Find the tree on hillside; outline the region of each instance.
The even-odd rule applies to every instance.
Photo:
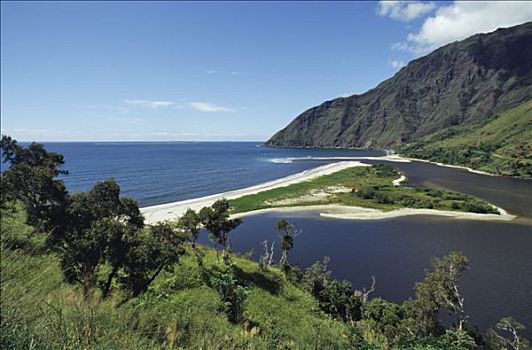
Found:
[[[64,164],[64,157],[58,153],[46,151],[44,145],[33,142],[26,148],[19,145],[17,141],[6,135],[2,135],[2,138],[0,142],[0,147],[2,150],[2,157],[3,162],[8,163],[12,167],[21,164],[26,164],[33,167],[40,167],[48,169],[56,176],[60,174],[68,174],[68,171],[59,168]]]
[[[242,220],[240,219],[229,219],[229,202],[225,199],[220,199],[214,203],[211,207],[205,207],[200,210],[199,214],[202,223],[209,233],[209,236],[211,240],[222,247],[222,255],[224,259],[227,257],[226,252],[229,246],[229,233],[241,224]]]
[[[489,349],[494,349],[528,350],[532,349],[528,340],[521,335],[521,332],[525,331],[526,327],[512,317],[504,317],[496,324],[495,329],[489,329],[486,334],[487,341]]]
[[[112,179],[97,183],[90,191],[69,195],[65,188],[64,182],[55,178],[67,172],[60,169],[64,162],[62,155],[46,151],[43,145],[33,143],[26,149],[7,136],[3,136],[1,143],[3,160],[9,164],[9,168],[1,176],[2,207],[19,200],[23,203],[27,213],[28,223],[47,235],[47,244],[58,256],[65,281],[72,283],[79,283],[82,287],[83,295],[86,300],[94,288],[99,286],[103,299],[108,296],[114,281],[119,282],[126,290],[127,297],[133,297],[145,291],[162,270],[174,264],[184,252],[182,245],[186,238],[173,224],[163,223],[144,229],[144,219],[135,200],[120,196],[120,186]]]
[[[303,278],[303,286],[308,291],[316,298],[321,309],[325,312],[336,318],[340,319],[353,325],[361,316],[361,307],[362,305],[361,298],[357,295],[350,282],[346,281],[340,281],[336,280],[331,277],[331,271],[328,270],[327,265],[330,259],[324,256],[323,263],[318,261],[306,269]]]
[[[188,236],[192,243],[193,248],[197,247],[196,246],[196,242],[198,238],[200,232],[201,226],[201,218],[193,209],[189,209],[178,219],[178,227]]]
[[[281,247],[282,255],[279,262],[279,266],[285,266],[288,262],[288,254],[290,250],[294,247],[294,241],[298,234],[295,229],[295,225],[284,219],[282,219],[277,222],[276,226],[276,230],[280,232],[281,243]]]
[[[129,250],[124,262],[122,275],[119,279],[119,283],[125,290],[127,295],[124,301],[133,298],[146,291],[151,284],[160,273],[165,269],[169,270],[179,259],[185,252],[182,244],[188,238],[177,230],[173,224],[167,222],[163,222],[152,226],[146,230],[140,231],[133,237],[129,243]]]
[[[405,302],[405,306],[409,319],[409,326],[411,331],[419,335],[438,335],[443,332],[443,328],[440,323],[438,318],[438,314],[441,309],[445,309],[450,313],[456,315],[458,323],[456,328],[462,332],[467,318],[464,311],[464,300],[458,286],[458,281],[462,273],[468,269],[468,259],[461,252],[452,252],[442,258],[433,258],[432,263],[432,271],[427,271],[423,281],[416,284],[415,289],[416,299]]]
[[[99,284],[104,298],[108,295],[112,281],[123,266],[125,260],[129,253],[129,241],[144,225],[142,216],[135,201],[131,199],[120,197],[120,188],[114,180],[108,180],[97,184],[88,192],[77,193],[70,198],[67,210],[66,223],[61,230],[55,230],[49,236],[48,240],[59,254],[63,272],[66,280],[72,283],[76,282],[81,284],[84,296],[88,297],[90,290]],[[98,278],[100,270],[107,263],[111,268],[103,282],[99,283]]]
[[[9,169],[2,173],[0,183],[1,197],[1,206],[4,208],[18,200],[23,204],[26,211],[27,223],[42,231],[52,231],[63,224],[67,199],[67,192],[63,181],[56,178],[60,175],[69,173],[61,168],[64,163],[63,156],[57,153],[47,152],[42,144],[32,143],[26,148],[19,145],[17,141],[3,134],[0,144],[3,162],[9,164]]]

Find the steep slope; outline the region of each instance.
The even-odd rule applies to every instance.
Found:
[[[505,112],[489,121],[477,125],[453,127],[440,131],[399,148],[401,153],[408,156],[427,159],[434,161],[467,166],[498,174],[527,177],[532,177],[532,99],[519,106]]]
[[[478,123],[532,98],[532,22],[509,28],[499,29],[491,33],[476,35],[462,41],[450,44],[436,50],[430,54],[411,62],[392,77],[366,93],[332,100],[307,110],[266,142],[266,146],[307,147],[347,147],[392,148],[450,126]]]

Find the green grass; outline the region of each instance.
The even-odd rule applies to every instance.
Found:
[[[57,258],[43,250],[40,242],[32,236],[32,228],[23,223],[24,216],[18,211],[14,213],[2,212],[1,288],[2,294],[2,311],[0,348],[5,349],[193,349],[246,349],[321,348],[348,349],[353,347],[352,330],[347,324],[334,320],[320,311],[317,302],[310,294],[288,281],[282,272],[275,267],[262,271],[258,264],[238,255],[231,255],[238,282],[247,289],[244,314],[245,320],[255,328],[252,333],[242,325],[229,323],[218,294],[208,283],[209,276],[225,267],[213,250],[204,246],[198,246],[204,262],[201,268],[191,247],[187,245],[187,253],[171,272],[164,272],[158,277],[149,291],[117,308],[121,299],[120,290],[115,290],[110,300],[100,301],[97,294],[86,303],[78,287],[64,283]],[[23,245],[11,243],[25,241]]]
[[[532,101],[528,101],[512,109],[507,111],[485,123],[469,126],[461,126],[448,128],[411,143],[401,148],[399,153],[412,157],[421,158],[444,163],[467,166],[495,174],[517,176],[528,178],[532,177]]]
[[[356,206],[379,209],[387,211],[406,207],[411,208],[427,208],[443,210],[453,210],[483,213],[498,213],[492,206],[473,197],[466,195],[441,189],[416,189],[393,185],[392,181],[401,175],[397,170],[385,165],[380,165],[369,167],[358,167],[345,169],[332,174],[322,176],[315,179],[238,198],[230,201],[233,213],[245,212],[267,208],[332,204],[339,204],[349,206]],[[317,200],[311,198],[311,193],[330,193]],[[334,193],[336,188],[343,188],[344,192]]]

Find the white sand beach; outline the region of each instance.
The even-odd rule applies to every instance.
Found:
[[[389,211],[383,211],[376,209],[352,206],[334,205],[300,206],[264,209],[243,213],[236,214],[232,217],[239,218],[254,215],[268,213],[278,213],[315,212],[319,212],[319,216],[338,219],[361,220],[374,220],[394,218],[403,216],[422,215],[443,216],[457,219],[509,221],[515,219],[515,216],[509,214],[499,207],[500,215],[494,214],[485,214],[455,211],[449,211],[429,209],[423,209],[405,208]]]
[[[257,185],[249,187],[203,197],[153,206],[141,208],[146,223],[151,224],[167,220],[176,220],[188,209],[199,210],[204,207],[212,205],[215,201],[222,198],[235,199],[243,196],[257,193],[313,179],[323,175],[330,174],[351,167],[370,166],[359,161],[340,161],[304,171],[296,174]],[[436,215],[459,219],[482,220],[500,220],[504,221],[513,220],[515,216],[508,214],[504,209],[497,207],[501,215],[491,214],[483,214],[453,211],[446,211],[430,209],[421,209],[405,208],[386,212],[380,210],[360,207],[336,205],[316,205],[314,206],[299,206],[271,208],[236,214],[232,217],[243,217],[262,213],[275,212],[287,212],[318,211],[321,216],[340,219],[369,220],[382,219],[413,215]],[[395,155],[382,157],[392,161],[412,161]],[[399,186],[407,179],[403,174],[401,177],[393,181],[393,185]]]
[[[166,220],[174,220],[183,214],[188,209],[199,210],[204,207],[212,205],[217,200],[222,198],[233,199],[252,194],[301,182],[309,180],[325,175],[331,174],[349,167],[370,166],[358,161],[343,161],[324,165],[292,175],[257,185],[245,188],[193,199],[141,208],[141,211],[145,218],[146,223],[151,224]]]

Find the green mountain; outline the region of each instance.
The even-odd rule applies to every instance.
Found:
[[[304,112],[265,143],[268,147],[337,147],[394,148],[449,127],[474,125],[488,120],[501,113],[532,99],[532,21],[515,27],[499,29],[491,33],[475,35],[464,40],[446,45],[423,57],[412,61],[393,76],[366,93],[327,101]]]
[[[515,176],[532,177],[532,99],[488,121],[474,125],[451,127],[435,133],[399,148],[401,153],[411,157],[427,159],[439,162],[468,166],[492,173]]]

